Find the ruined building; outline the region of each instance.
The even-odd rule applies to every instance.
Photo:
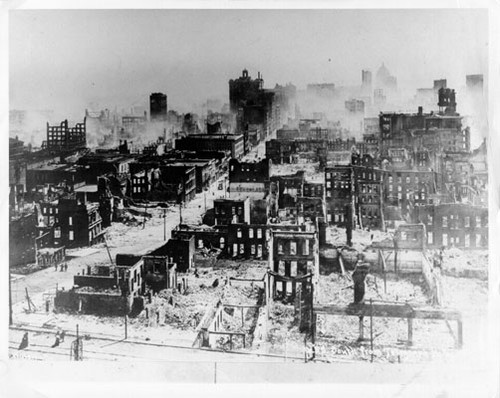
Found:
[[[421,223],[426,226],[427,236],[427,245],[431,247],[450,247],[454,246],[468,249],[473,248],[486,248],[488,245],[488,209],[485,207],[474,206],[469,204],[455,203],[447,203],[449,204],[415,206],[412,215],[413,221]]]
[[[240,77],[229,81],[229,89],[230,111],[236,115],[236,131],[244,134],[246,143],[248,140],[248,129],[250,125],[261,125],[264,132],[264,136],[267,136],[277,129],[281,125],[280,102],[285,103],[285,98],[288,91],[286,89],[266,90],[262,87],[264,82],[259,71],[257,79],[252,79],[249,75],[247,70],[245,69]]]
[[[318,236],[316,232],[300,231],[289,231],[271,231],[270,235],[269,252],[269,293],[272,299],[279,297],[283,298],[290,295],[294,297],[303,283],[311,282],[315,285],[319,278],[319,255]]]
[[[380,228],[383,223],[383,218],[382,209],[383,205],[382,186],[382,170],[371,166],[351,165],[328,166],[325,170],[326,212],[326,221],[331,225],[355,227],[357,224],[361,227]]]
[[[390,149],[406,149],[412,158],[416,151],[424,148],[431,152],[457,153],[464,154],[470,152],[470,133],[468,128],[462,128],[462,117],[456,112],[457,104],[454,90],[442,87],[438,92],[438,100],[439,112],[424,113],[421,106],[416,114],[400,113],[381,113],[379,117],[380,127],[380,152],[383,157],[387,157]],[[437,165],[434,165],[433,169],[437,169]]]
[[[152,93],[149,100],[150,108],[150,121],[166,121],[167,117],[167,96],[162,93]]]
[[[43,142],[42,147],[43,148],[50,152],[69,152],[86,148],[86,118],[84,118],[83,123],[78,123],[73,127],[69,127],[67,119],[58,126],[51,126],[47,122],[47,139]]]

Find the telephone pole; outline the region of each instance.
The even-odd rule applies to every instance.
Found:
[[[164,215],[163,213],[164,221],[164,239],[166,242],[166,209],[164,209]]]

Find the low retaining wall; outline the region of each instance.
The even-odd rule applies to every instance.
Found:
[[[123,316],[129,313],[131,309],[133,300],[132,296],[123,296],[118,294],[114,294],[94,292],[81,292],[73,289],[68,291],[58,290],[54,299],[55,312],[77,312],[90,315],[113,316]]]

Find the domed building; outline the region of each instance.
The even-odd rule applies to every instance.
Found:
[[[387,68],[383,62],[376,74],[376,82],[377,88],[381,88],[390,90],[394,90],[397,89],[397,81],[396,77],[391,75],[390,71]]]

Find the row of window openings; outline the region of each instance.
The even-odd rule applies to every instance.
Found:
[[[225,215],[226,213],[225,208],[223,207],[220,208],[216,207],[215,209],[215,213],[218,214]],[[237,211],[239,216],[240,215],[243,213],[243,208],[239,207],[238,207]],[[231,209],[232,216],[236,214],[236,208],[233,206]]]
[[[309,255],[310,253],[309,241],[310,240],[306,239],[303,241],[302,248],[302,255]],[[291,241],[289,243],[289,253],[287,254],[293,255],[297,255],[297,242]],[[278,254],[285,254],[284,247],[283,243],[278,243]]]
[[[442,216],[442,227],[447,229],[449,225],[451,229],[454,228],[458,229],[459,225],[459,219],[458,215],[454,216],[450,214],[450,219],[446,216]],[[483,226],[482,223],[481,216],[475,216],[475,227],[487,226],[487,219],[484,220],[486,221]],[[471,216],[467,216],[463,218],[463,228],[467,228],[471,226]],[[428,216],[428,225],[432,224],[432,216]]]
[[[91,241],[94,237],[98,235],[100,231],[99,228],[94,229],[90,231],[89,232],[89,241]],[[56,228],[54,231],[54,238],[56,239],[60,239],[61,237],[61,230],[60,228]],[[72,230],[70,230],[68,234],[68,239],[71,241],[75,240],[74,239],[74,231]]]
[[[359,175],[361,175],[363,179],[369,178],[368,179],[370,180],[375,179],[376,175],[374,173],[370,172],[366,173],[367,172],[363,172]],[[341,177],[341,174],[339,173],[326,173],[326,178],[328,179],[337,178]]]
[[[257,255],[257,257],[262,257],[263,255],[263,247],[262,243],[257,245],[253,244],[250,247],[250,254],[253,255]],[[233,257],[237,256],[238,254],[238,244],[234,243],[233,246]],[[245,254],[245,245],[243,244],[239,244],[239,254],[241,255]]]
[[[299,276],[298,271],[298,265],[297,261],[290,261],[289,273],[286,272],[287,268],[285,264],[285,261],[279,261],[278,263],[278,267],[277,272],[282,275],[295,277],[294,276]],[[308,267],[312,266],[312,262],[308,261],[307,264]]]
[[[248,237],[251,239],[255,238],[254,237],[254,230],[253,228],[249,228],[248,231]],[[262,239],[262,229],[260,228],[259,227],[256,231],[257,239]],[[243,234],[242,229],[237,229],[237,238],[242,238],[243,236]]]
[[[389,184],[393,184],[394,180],[394,178],[391,174],[388,178],[388,180]],[[410,184],[411,182],[411,176],[406,176],[405,181],[406,184]],[[417,184],[420,182],[420,178],[418,176],[414,176],[414,183]],[[397,179],[397,183],[400,184],[403,182],[402,176],[398,176]],[[422,166],[425,164],[419,164]]]
[[[42,213],[45,214],[58,214],[58,208],[56,207],[57,208],[47,207],[49,208],[44,207],[43,209],[42,207]],[[54,208],[54,212],[53,210]]]
[[[350,182],[346,181],[334,181],[333,188],[338,189],[349,189],[350,187]],[[333,187],[332,186],[331,181],[327,181],[326,183],[326,187],[329,188]]]
[[[342,222],[344,222],[345,218],[344,214],[334,213],[334,217],[333,219],[335,223]],[[328,222],[332,222],[332,215],[331,213],[327,213],[327,220]]]
[[[460,237],[448,237],[448,235],[444,233],[442,236],[442,245],[445,246],[456,244],[454,245],[460,245]],[[464,239],[464,247],[470,247],[471,245],[471,234],[465,234]],[[472,235],[473,239],[475,236],[475,247],[481,246],[482,242],[482,238],[480,234]],[[427,244],[434,244],[434,236],[432,231],[427,232]]]

